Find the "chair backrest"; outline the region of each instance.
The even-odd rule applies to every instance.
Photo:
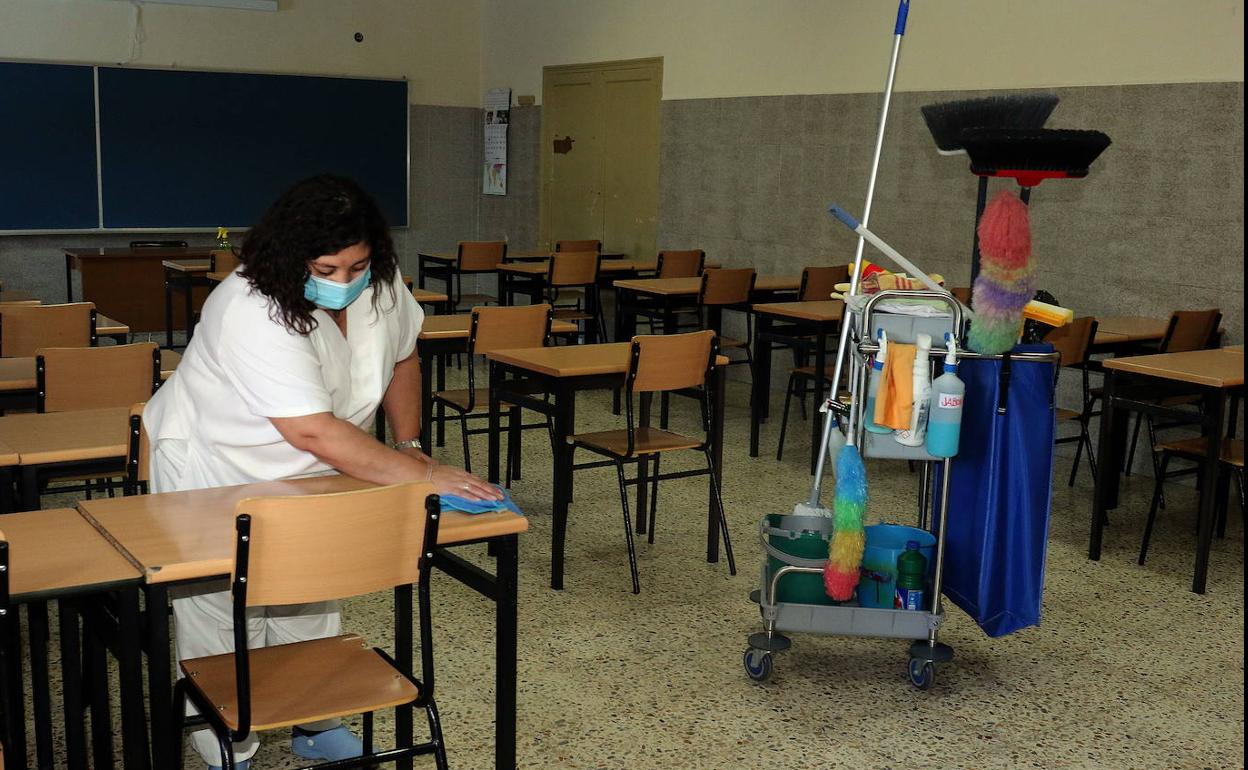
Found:
[[[1174,311],[1171,316],[1166,334],[1159,348],[1160,352],[1181,352],[1208,348],[1214,344],[1222,316],[1219,309],[1191,311]]]
[[[490,241],[486,242],[467,241],[458,243],[458,262],[460,272],[472,272],[493,271],[506,260],[507,243],[502,241]]]
[[[693,250],[670,250],[660,251],[657,258],[657,278],[684,278],[700,276],[703,270],[705,261],[705,251],[698,249]]]
[[[555,252],[584,252],[591,251],[597,253],[602,249],[600,240],[557,240],[555,246]]]
[[[836,265],[834,266],[810,266],[803,269],[799,293],[799,301],[805,301],[828,300],[835,289],[836,283],[843,283],[848,281],[849,269],[847,265]]]
[[[146,404],[142,402],[131,405],[129,416],[129,430],[127,446],[126,475],[126,486],[127,494],[145,494],[150,480],[150,443],[141,417]]]
[[[36,353],[37,412],[57,412],[112,407],[127,407],[149,398],[160,385],[160,351],[154,342],[100,347],[72,348],[41,348]]]
[[[232,575],[236,602],[241,598],[246,606],[300,604],[361,595],[392,587],[420,583],[420,562],[430,555],[423,550],[437,541],[438,499],[430,482],[418,482],[321,495],[246,498],[236,505],[236,559]]]
[[[129,243],[130,249],[149,248],[188,248],[187,242],[182,240],[136,240]]]
[[[754,287],[756,276],[755,270],[751,268],[739,268],[733,269],[717,268],[705,270],[702,275],[702,281],[699,296],[699,303],[705,305],[725,305],[740,304],[748,302]]]
[[[600,256],[597,251],[562,251],[553,254],[548,266],[547,285],[553,287],[589,286],[596,284],[599,270]]]
[[[628,373],[628,383],[632,392],[668,391],[696,387],[703,385],[716,353],[716,335],[711,329],[681,334],[661,335],[641,335],[633,338]]]
[[[1073,319],[1068,325],[1051,329],[1044,338],[1044,342],[1049,342],[1060,355],[1061,366],[1080,366],[1086,361],[1097,330],[1097,320],[1093,317],[1087,316]]]
[[[240,261],[236,253],[231,249],[219,249],[211,252],[210,256],[211,272],[232,272],[238,267]]]
[[[552,307],[548,303],[524,306],[488,307],[473,307],[469,346],[469,353],[475,355],[510,349],[543,347],[548,336],[552,317]]]
[[[5,305],[0,311],[0,355],[7,357],[32,356],[40,347],[86,347],[96,344],[96,311],[93,303],[83,302],[57,305]]]

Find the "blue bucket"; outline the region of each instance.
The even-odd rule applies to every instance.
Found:
[[[892,609],[894,596],[898,558],[905,550],[907,541],[918,541],[921,552],[927,560],[930,573],[934,566],[935,536],[923,529],[908,526],[888,524],[876,524],[865,527],[865,546],[857,594],[860,607]]]

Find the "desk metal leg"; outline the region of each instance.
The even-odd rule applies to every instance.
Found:
[[[51,703],[48,664],[48,648],[49,636],[47,602],[37,601],[27,604],[27,615],[30,643],[31,684],[35,729],[37,768],[53,768]]]
[[[718,562],[720,532],[715,490],[717,484],[722,491],[722,468],[725,390],[726,384],[726,366],[715,366],[713,374],[713,382],[709,394],[711,401],[711,417],[710,446],[714,467],[712,477],[708,481],[707,561],[713,563]]]
[[[1207,397],[1203,421],[1204,432],[1207,437],[1204,471],[1201,475],[1201,494],[1198,523],[1198,540],[1196,552],[1192,591],[1199,594],[1205,593],[1210,549],[1213,534],[1220,463],[1220,455],[1226,399],[1225,391],[1219,390]]]
[[[118,664],[119,692],[121,707],[123,746],[123,763],[126,770],[149,768],[147,724],[144,707],[142,657],[142,643],[140,631],[139,592],[138,587],[121,590],[118,594],[118,637],[116,653]]]
[[[145,585],[147,624],[148,684],[152,740],[153,767],[166,768],[174,766],[176,753],[182,751],[179,736],[174,734],[175,726],[182,715],[174,715],[172,707],[172,685],[168,604],[168,589],[164,584],[155,583]]]
[[[174,348],[173,333],[172,283],[169,272],[166,270],[165,274],[164,289],[164,301],[166,341],[165,348],[170,349]]]
[[[61,599],[56,605],[61,634],[61,705],[65,713],[61,715],[65,722],[65,761],[70,768],[86,770],[86,732],[82,723],[84,708],[82,701],[82,690],[79,685],[82,677],[79,662],[82,651],[79,645],[79,615],[71,600]],[[92,708],[91,725],[95,725],[95,714]],[[97,765],[101,758],[96,758]]]
[[[110,709],[107,649],[99,635],[86,632],[84,636],[84,680],[87,684],[91,717],[92,751],[94,766],[97,770],[113,767],[113,733]]]
[[[431,434],[432,427],[433,355],[420,349],[421,409],[420,439],[424,451],[432,457],[434,447]]]
[[[186,342],[188,347],[194,332],[193,295],[194,281],[189,277],[183,277],[181,282],[184,295],[185,323],[186,327]]]
[[[488,417],[488,445],[487,480],[492,483],[499,484],[500,474],[500,419],[501,405],[500,394],[502,376],[499,366],[493,361],[488,361],[489,374],[488,378],[489,388]]]
[[[32,511],[40,509],[38,466],[22,466],[19,485],[19,502],[22,511]]]
[[[66,303],[73,303],[72,267],[73,258],[67,254],[65,257],[66,293]]]
[[[514,770],[516,762],[518,623],[518,536],[512,535],[498,541],[497,555],[496,634],[496,687],[495,770]]]
[[[435,428],[436,434],[436,446],[441,447],[445,445],[446,406],[440,401],[436,407],[436,416],[437,420]],[[438,391],[446,390],[446,355],[438,355],[435,359],[434,366],[436,378],[435,385]]]
[[[3,642],[0,646],[0,661],[3,665],[0,675],[0,685],[3,689],[3,737],[8,767],[25,768],[27,764],[26,739],[22,653],[23,649],[19,606],[0,607],[0,618],[3,622]]]
[[[771,327],[771,320],[768,316],[760,314],[755,318],[752,355],[753,365],[751,388],[751,414],[749,456],[757,458],[759,451],[761,424],[767,416],[768,407],[772,351],[770,342],[765,342]]]
[[[573,447],[567,443],[567,438],[575,433],[575,389],[560,379],[554,391],[555,411],[554,419],[553,506],[551,588],[560,591],[563,587],[564,557],[569,504],[572,496],[571,491],[573,468]]]
[[[1107,508],[1112,506],[1112,500],[1116,497],[1120,471],[1115,449],[1116,444],[1113,434],[1116,428],[1117,417],[1114,402],[1117,377],[1114,370],[1107,370],[1104,380],[1103,404],[1098,441],[1097,464],[1100,470],[1096,477],[1094,490],[1089,548],[1089,560],[1100,560],[1103,541],[1103,531]]]

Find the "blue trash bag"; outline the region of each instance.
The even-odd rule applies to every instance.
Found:
[[[945,555],[943,594],[969,614],[989,637],[999,637],[1039,623],[1044,578],[1051,500],[1055,421],[1055,363],[1008,359],[964,360],[958,370],[966,386],[959,451],[952,464]],[[1050,344],[1017,345],[1012,353],[1053,351]],[[934,503],[939,504],[939,473]],[[940,512],[933,510],[933,522]]]

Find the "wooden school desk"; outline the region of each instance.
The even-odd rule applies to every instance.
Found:
[[[1139,316],[1106,316],[1097,318],[1097,332],[1093,341],[1092,353],[1125,353],[1152,344],[1159,343],[1164,338],[1169,322],[1168,318],[1161,319]]]
[[[498,267],[498,295],[501,305],[513,305],[517,295],[527,296],[531,304],[541,302],[545,289],[549,263],[548,258],[536,261],[508,262]],[[655,260],[614,259],[610,260],[603,259],[599,267],[600,286],[611,288],[615,280],[641,277],[654,272],[658,267]]]
[[[432,392],[446,389],[445,365],[448,354],[466,353],[470,336],[471,313],[426,317],[419,336],[417,347],[421,361],[421,436],[425,451],[432,455],[435,446],[443,447],[445,436],[445,409],[439,405],[436,425],[436,440],[429,440],[434,426]],[[551,321],[551,335],[574,335],[579,331],[575,324],[567,321]],[[482,382],[488,376],[483,373]]]
[[[37,510],[40,504],[39,483],[47,474],[54,472],[59,475],[96,474],[100,477],[124,475],[124,462],[127,451],[129,426],[128,407],[109,408],[49,413],[10,414],[0,418],[0,442],[19,454],[19,508],[29,511]]]
[[[1111,359],[1104,362],[1106,372],[1097,461],[1099,469],[1093,498],[1089,559],[1100,560],[1106,511],[1117,506],[1118,474],[1125,442],[1129,411],[1157,414],[1198,424],[1206,438],[1206,469],[1216,469],[1220,456],[1227,402],[1230,391],[1244,386],[1244,357],[1242,352],[1215,349]],[[1148,378],[1192,386],[1202,395],[1205,405],[1200,416],[1165,407],[1153,401],[1134,400],[1123,388],[1123,379]],[[1217,473],[1210,470],[1202,474],[1198,520],[1198,538],[1192,592],[1204,593],[1213,531]]]
[[[164,312],[166,341],[165,348],[173,348],[174,315],[173,310],[173,294],[178,291],[183,295],[184,323],[187,345],[193,335],[195,323],[195,288],[211,286],[211,282],[205,277],[213,265],[211,259],[176,259],[161,261],[164,277]],[[198,304],[202,306],[202,295]]]
[[[751,307],[755,315],[751,396],[750,457],[758,457],[760,425],[769,415],[772,343],[777,341],[791,346],[800,338],[813,338],[813,345],[805,343],[813,354],[815,377],[810,396],[812,401],[810,425],[811,430],[810,469],[814,473],[821,440],[822,420],[818,419],[819,407],[826,395],[825,379],[826,365],[835,355],[827,355],[827,339],[839,330],[844,306],[840,299],[814,301],[756,304]]]
[[[212,248],[189,248],[148,247],[144,248],[64,248],[66,271],[66,301],[74,302],[72,272],[79,271],[82,281],[82,300],[93,302],[99,312],[125,321],[136,332],[162,331],[165,327],[162,309],[156,301],[163,289],[164,273],[162,263],[166,260],[209,260]],[[183,308],[175,308],[173,324],[185,324],[187,319],[181,315]]]
[[[632,346],[626,342],[558,347],[531,348],[495,352],[486,356],[490,360],[489,481],[499,482],[500,426],[500,403],[504,401],[551,416],[554,428],[553,500],[551,588],[563,589],[564,556],[569,504],[572,498],[573,448],[566,439],[575,433],[575,398],[578,390],[613,389],[622,386]],[[708,386],[712,413],[710,439],[717,479],[722,472],[723,384],[727,358],[720,355]],[[713,481],[708,486],[708,517],[707,562],[718,562],[719,530],[713,494]],[[638,485],[638,527],[644,526],[642,512],[645,508],[644,485]],[[548,402],[530,395],[534,390],[549,393],[552,399]],[[525,387],[523,383],[533,383],[535,387]]]
[[[636,333],[637,310],[643,306],[650,309],[657,308],[669,316],[677,307],[689,306],[691,299],[697,299],[701,286],[701,277],[685,278],[659,278],[618,280],[614,282],[617,298],[615,325],[615,340],[620,341],[630,340]],[[751,301],[764,302],[779,299],[785,295],[794,294],[800,289],[800,278],[758,275]],[[715,318],[708,318],[708,326],[716,328]],[[710,308],[713,314],[718,314],[723,308]]]
[[[548,260],[554,254],[553,250],[533,249],[524,249],[514,250],[509,249],[506,256],[507,262],[516,261],[539,261]],[[603,251],[598,254],[605,260],[627,259],[630,256],[622,252],[611,252]]]
[[[34,357],[15,357],[13,358],[0,358],[0,409],[34,409],[36,402],[36,363]],[[161,350],[161,381],[167,380],[181,361],[181,354],[168,350]]]
[[[371,485],[345,476],[325,476],[293,480],[79,502],[80,513],[140,567],[150,620],[146,640],[154,767],[171,768],[174,744],[169,622],[164,612],[171,587],[223,578],[231,572],[234,553],[234,511],[238,500],[258,496],[320,494],[365,488]],[[447,511],[440,522],[435,566],[496,603],[496,646],[495,767],[499,770],[511,770],[516,766],[515,749],[517,666],[517,603],[518,535],[529,528],[526,518],[507,512],[470,515]],[[495,543],[497,574],[493,575],[446,551],[448,547],[485,541]],[[412,649],[395,651],[397,657],[410,665]]]
[[[30,304],[42,304],[41,300],[35,297],[27,292],[10,290],[0,291],[0,302]]]
[[[65,760],[68,768],[87,768],[80,660],[85,653],[92,666],[91,689],[92,728],[96,767],[111,766],[113,739],[108,705],[106,652],[100,640],[88,635],[85,651],[80,646],[78,617],[90,614],[91,598],[115,591],[118,623],[116,642],[122,701],[123,764],[127,768],[145,768],[147,742],[143,706],[137,587],[140,583],[140,572],[72,508],[42,511],[10,514],[0,517],[0,528],[8,543],[10,601],[2,616],[4,654],[0,678],[4,695],[2,737],[10,767],[52,768],[54,754],[48,657],[49,632],[47,602],[55,599],[58,605],[65,729]],[[36,762],[31,766],[27,760],[21,628],[18,607],[26,606],[36,751]]]

